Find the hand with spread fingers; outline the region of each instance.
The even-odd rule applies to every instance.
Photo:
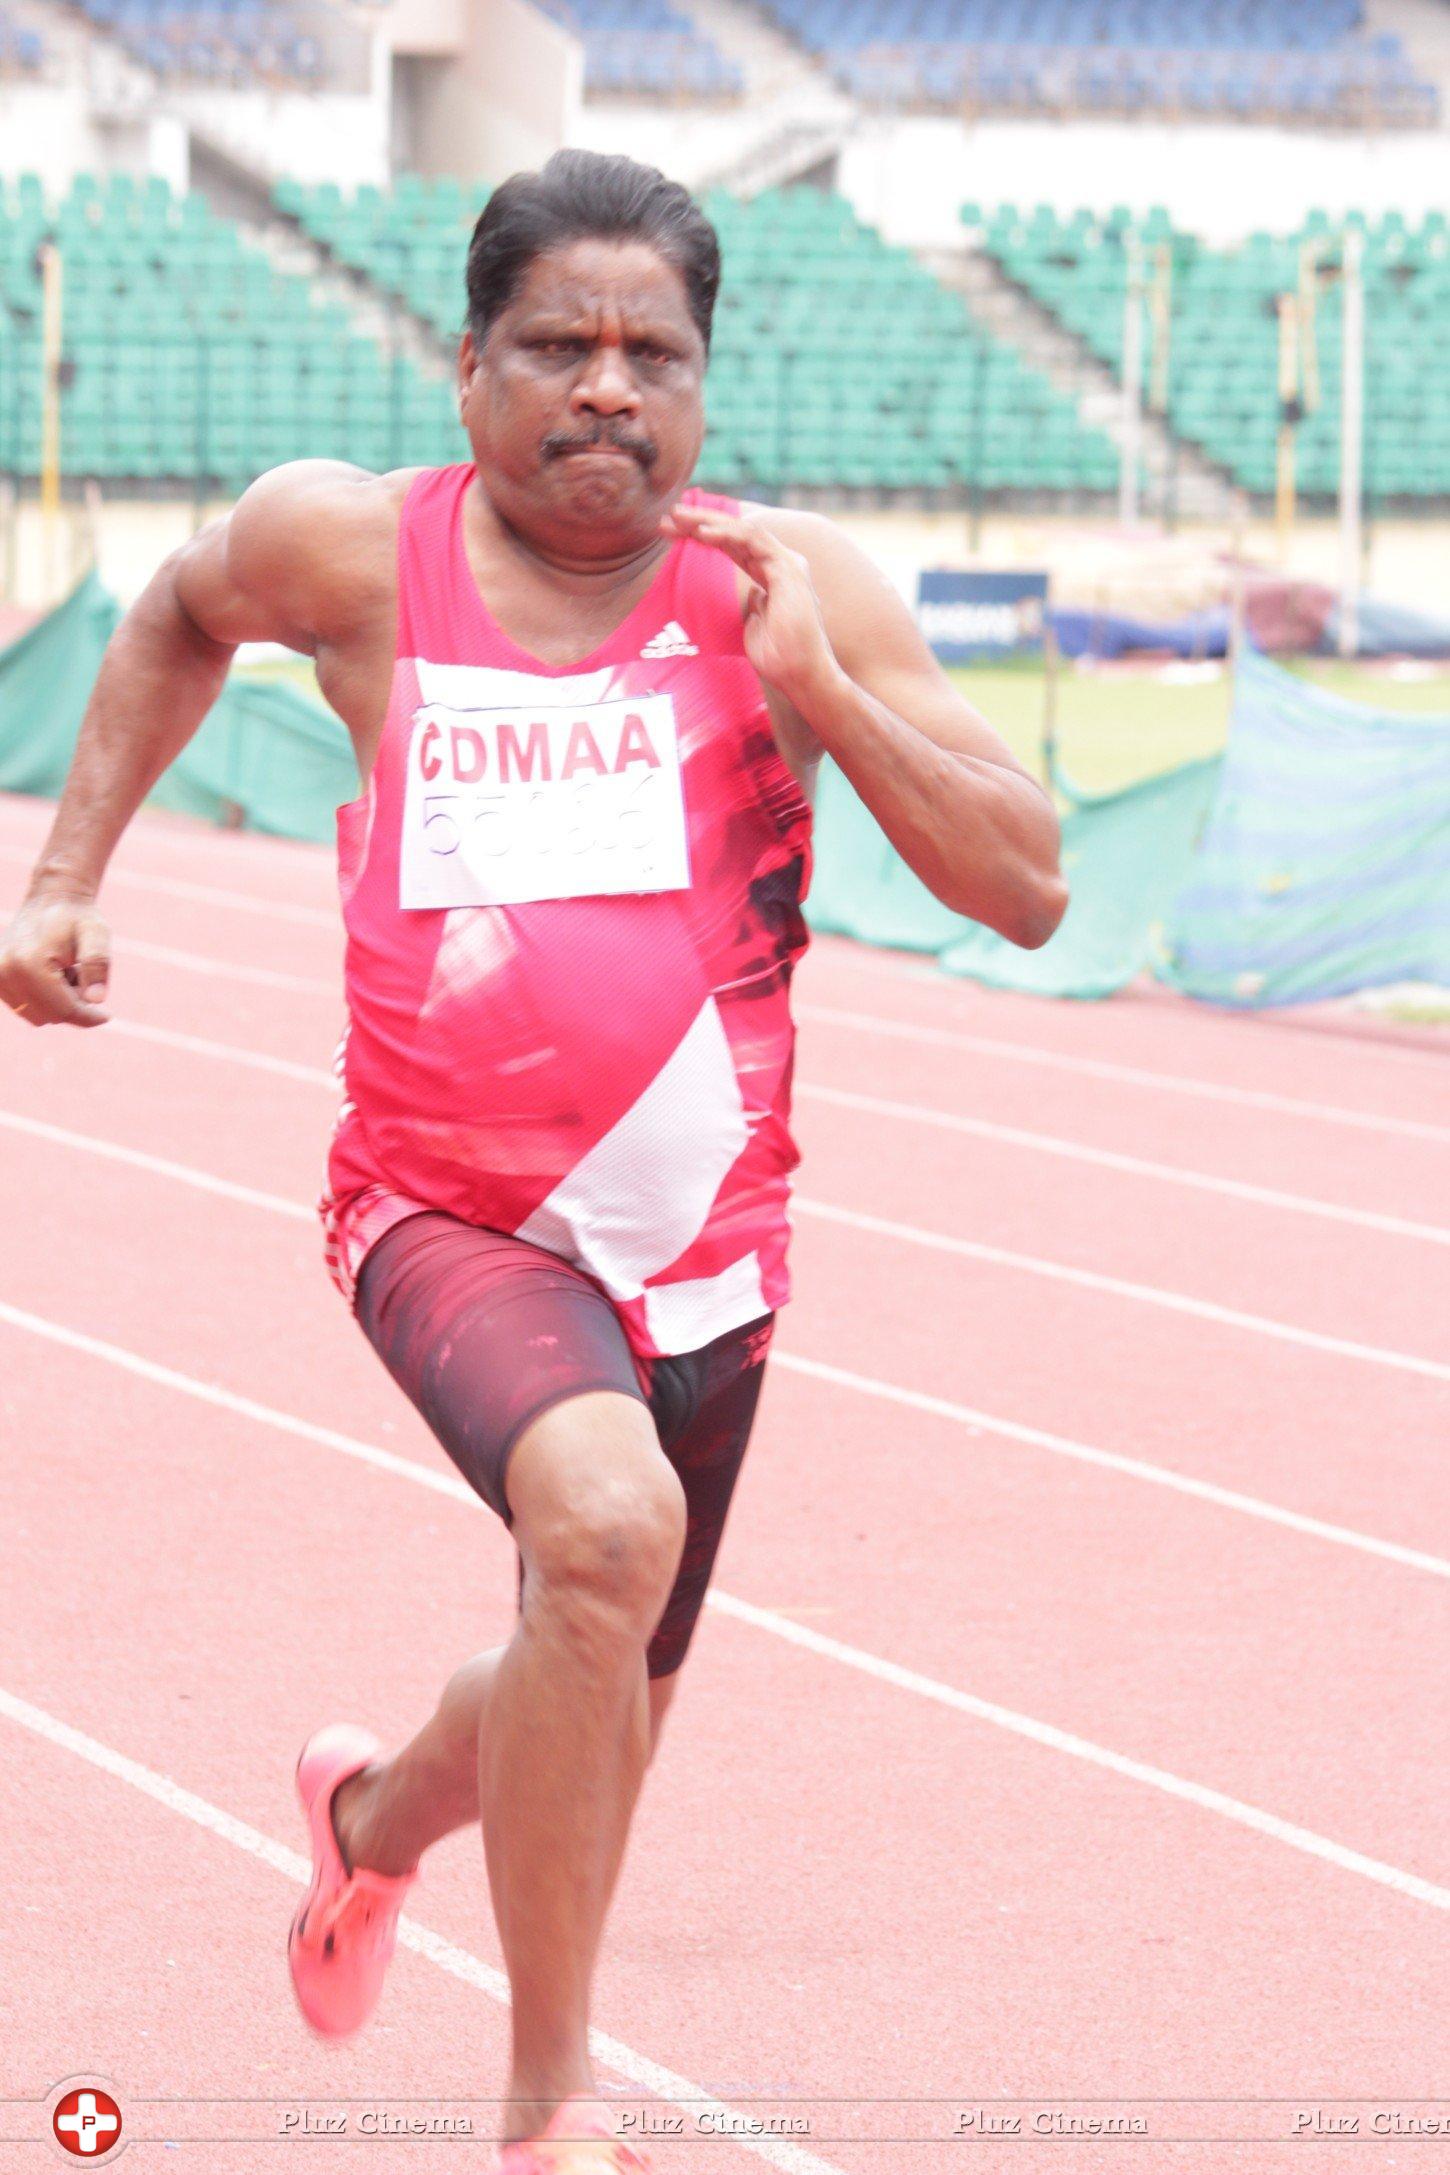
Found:
[[[693,539],[720,549],[744,572],[752,585],[743,604],[743,638],[747,657],[758,676],[799,708],[840,669],[826,626],[807,558],[776,537],[759,519],[728,516],[710,508],[678,506],[663,520],[664,533]]]
[[[110,1016],[104,1008],[108,988],[110,944],[108,927],[89,899],[44,893],[25,901],[0,940],[0,1000],[28,1025],[68,1024],[82,1028],[104,1025]]]

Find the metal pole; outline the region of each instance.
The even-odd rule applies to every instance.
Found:
[[[1278,296],[1280,418],[1276,459],[1276,531],[1278,551],[1281,561],[1287,554],[1296,509],[1295,430],[1300,409],[1299,388],[1299,311],[1297,295],[1285,293]]]
[[[1142,430],[1143,300],[1141,245],[1136,230],[1130,230],[1127,239],[1127,272],[1123,348],[1123,402],[1121,458],[1118,513],[1121,526],[1134,527],[1138,521]]]
[[[1364,238],[1357,227],[1349,227],[1343,237],[1342,378],[1339,517],[1340,521],[1340,654],[1349,657],[1358,653],[1360,596],[1363,564],[1363,488],[1365,325],[1362,250]]]
[[[40,263],[42,282],[42,396],[40,482],[45,583],[48,591],[54,582],[56,541],[60,504],[61,423],[60,406],[63,313],[62,262],[57,245],[48,241],[41,246]]]
[[[1177,438],[1170,425],[1172,294],[1172,245],[1164,242],[1155,249],[1152,294],[1151,406],[1163,432],[1165,449],[1162,500],[1162,517],[1170,534],[1176,526]]]
[[[1041,756],[1044,782],[1050,790],[1054,787],[1057,769],[1058,692],[1059,651],[1052,619],[1052,585],[1049,577],[1048,591],[1044,603],[1044,677]]]
[[[989,350],[985,336],[979,335],[974,359],[973,380],[972,439],[970,466],[970,483],[968,547],[974,555],[980,550],[982,517],[982,472],[984,452],[985,384]]]
[[[206,338],[199,328],[195,328],[195,367],[196,423],[194,442],[194,473],[192,516],[193,534],[201,528],[205,520],[210,449],[210,355]]]

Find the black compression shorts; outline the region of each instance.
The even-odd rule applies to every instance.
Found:
[[[681,1666],[700,1612],[756,1410],[774,1318],[769,1314],[686,1355],[636,1360],[615,1310],[600,1287],[564,1260],[517,1238],[469,1225],[443,1212],[427,1211],[393,1226],[368,1252],[357,1281],[356,1314],[370,1342],[476,1493],[511,1527],[505,1484],[509,1454],[529,1423],[553,1405],[586,1392],[612,1390],[641,1400],[652,1415],[663,1451],[682,1482],[687,1504],[687,1529],[680,1569],[647,1655],[649,1676],[664,1677]]]

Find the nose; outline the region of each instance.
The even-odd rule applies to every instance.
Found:
[[[588,363],[573,387],[570,398],[571,412],[612,416],[638,414],[641,404],[639,390],[622,346],[613,341],[603,341],[593,350]]]

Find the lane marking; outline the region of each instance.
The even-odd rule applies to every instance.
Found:
[[[74,1149],[183,1183],[208,1193],[287,1216],[310,1221],[316,1220],[316,1212],[295,1201],[224,1179],[189,1166],[14,1113],[0,1112],[0,1127]]]
[[[720,1613],[769,1632],[818,1655],[890,1685],[990,1723],[1027,1740],[1153,1788],[1340,1868],[1357,1874],[1419,1902],[1450,1911],[1450,1889],[1380,1861],[1224,1793],[1124,1755],[851,1646],[794,1621],[711,1588],[706,1600]]]
[[[229,979],[264,987],[331,998],[336,1004],[342,1001],[341,981],[330,982],[294,976],[283,972],[227,962],[189,951],[155,944],[117,933],[115,940],[117,962],[122,965],[127,955],[131,955],[190,971],[201,972],[212,978]]]
[[[0,1712],[15,1724],[133,1788],[162,1807],[248,1854],[304,1890],[312,1876],[308,1859],[174,1781],[0,1687]],[[725,2102],[713,2099],[701,2087],[595,2027],[590,2031],[590,2050],[595,2059],[655,2098],[734,2123],[743,2118]],[[405,1913],[398,1920],[398,1943],[505,2008],[511,2006],[507,1975]],[[843,2175],[837,2167],[789,2140],[733,2134],[731,2140],[788,2175]]]
[[[1446,1065],[1442,1051],[1397,1042],[1363,1030],[1372,1013],[1337,1021],[1292,1016],[1295,1006],[1264,1011],[1236,1010],[1173,995],[1155,983],[1139,991],[1132,984],[1118,994],[1117,1002],[1134,1005],[1140,1016],[1150,1007],[1196,1029],[1243,1025],[1266,1039],[1278,1035],[1300,1037],[1299,1049],[1309,1054],[1302,1040],[1305,1035],[1335,1039],[1367,1053],[1411,1065]],[[993,1004],[1005,997],[1030,1006],[1062,1002],[1024,992],[1002,991],[974,983],[970,977],[949,975],[931,959],[923,964],[914,959],[899,963],[901,956],[850,940],[819,934],[812,940],[815,956],[877,978],[923,985],[961,1003],[969,997]]]
[[[869,1397],[948,1420],[1107,1471],[1123,1475],[1316,1538],[1373,1555],[1402,1566],[1450,1579],[1450,1559],[1381,1539],[1143,1460],[1109,1451],[927,1393],[900,1387],[848,1369],[774,1350],[770,1364],[793,1373],[846,1388]]]
[[[1328,1352],[1440,1381],[1450,1381],[1450,1364],[1301,1328],[1272,1318],[1233,1309],[1156,1286],[1146,1285],[886,1219],[793,1195],[791,1210],[824,1221],[928,1249],[997,1265],[1262,1335],[1309,1349]]]
[[[796,1019],[851,1027],[879,1036],[977,1053],[1151,1089],[1445,1145],[1450,1144],[1450,1128],[1347,1109],[1263,1091],[1213,1083],[953,1030],[911,1025],[849,1010],[804,1002],[794,1005]],[[189,951],[154,944],[117,932],[116,955],[122,964],[127,953],[211,976],[329,998],[341,1003],[342,984],[226,961]]]
[[[342,935],[340,909],[322,909],[268,898],[177,877],[140,873],[118,864],[107,871],[106,884],[123,883],[169,896],[187,899],[275,919],[324,928]],[[34,857],[11,847],[0,845],[0,859],[29,864]]]
[[[898,1022],[855,1011],[802,1002],[795,1007],[797,1018],[853,1028],[867,1033],[1072,1072],[1118,1084],[1140,1086],[1187,1096],[1450,1145],[1450,1128],[1352,1110],[1258,1090],[1204,1081],[964,1032]]]
[[[1231,1796],[1130,1757],[847,1644],[711,1586],[706,1603],[718,1611],[890,1685],[987,1722],[1044,1747],[1078,1759],[1206,1810],[1417,1900],[1450,1909],[1450,1890],[1352,1849]],[[308,1441],[338,1450],[378,1469],[467,1503],[472,1510],[482,1511],[483,1505],[460,1478],[428,1469],[341,1434],[192,1379],[115,1346],[0,1302],[0,1321],[109,1362],[130,1373]]]
[[[797,1194],[790,1201],[794,1213],[930,1250],[1005,1267],[1296,1345],[1439,1381],[1450,1381],[1450,1364],[1307,1329],[1154,1286],[1146,1285],[816,1201]],[[0,1126],[188,1184],[206,1192],[310,1222],[317,1212],[301,1203],[222,1179],[195,1168],[13,1113],[0,1111]]]
[[[1247,1201],[1257,1205],[1300,1212],[1400,1236],[1450,1245],[1450,1229],[1354,1208],[1151,1161],[928,1107],[797,1081],[799,1096],[841,1107],[963,1133]],[[339,1092],[341,1082],[330,1072],[238,1046],[120,1019],[111,1021],[112,1032]]]
[[[122,1037],[220,1060],[341,1094],[342,1084],[337,1075],[321,1068],[170,1029],[157,1027],[114,1017],[109,1023],[109,1031]]]
[[[934,1127],[1215,1194],[1262,1206],[1307,1214],[1381,1232],[1445,1245],[1450,1244],[1450,1229],[1269,1188],[1257,1184],[1154,1161],[1053,1136],[938,1109],[810,1083],[798,1083],[798,1091],[804,1098],[851,1110]]]
[[[771,1365],[914,1410],[918,1410],[1134,1478],[1410,1568],[1450,1578],[1450,1561],[1325,1521],[1137,1459],[1106,1451],[920,1391],[902,1388],[875,1378],[777,1350],[771,1354]],[[0,1301],[0,1322],[95,1357],[144,1379],[320,1445],[337,1450],[470,1505],[478,1500],[466,1483],[449,1470],[434,1470],[340,1432],[287,1414],[230,1390],[208,1384],[118,1346]]]

